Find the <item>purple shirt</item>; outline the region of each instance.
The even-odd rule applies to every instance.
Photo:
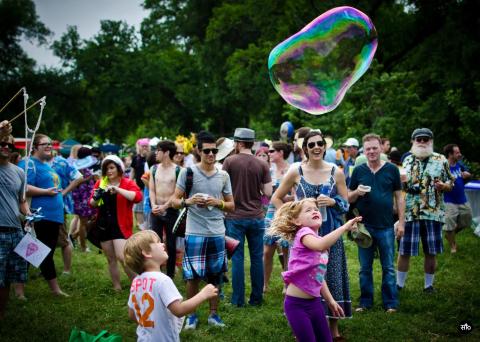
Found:
[[[320,297],[320,292],[324,279],[327,268],[328,258],[328,251],[319,252],[308,248],[302,244],[301,239],[305,236],[310,234],[315,236],[319,235],[309,227],[302,227],[297,233],[290,251],[288,270],[282,273],[284,281],[287,285],[291,283],[309,295],[316,297]]]

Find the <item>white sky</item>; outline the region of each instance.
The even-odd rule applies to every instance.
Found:
[[[32,0],[35,4],[37,14],[41,20],[54,34],[50,39],[50,44],[59,39],[66,31],[68,26],[76,26],[81,38],[86,39],[90,38],[100,30],[100,21],[105,19],[126,21],[128,25],[134,26],[138,32],[142,19],[149,14],[141,6],[143,0]],[[36,60],[39,67],[43,65],[49,66],[60,66],[60,62],[46,46],[39,47],[27,41],[22,41],[21,45],[30,57]]]

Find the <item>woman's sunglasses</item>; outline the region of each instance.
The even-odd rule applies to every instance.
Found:
[[[325,146],[325,141],[321,140],[319,141],[313,142],[309,142],[307,145],[307,146],[309,149],[313,149],[315,146],[315,145],[319,147],[321,147]]]
[[[184,154],[186,153],[177,151],[176,153],[175,151],[175,155],[186,155]]]
[[[202,149],[202,152],[207,155],[211,153],[213,153],[215,156],[218,152],[218,149],[216,148],[211,148],[213,149],[207,148],[206,149]]]

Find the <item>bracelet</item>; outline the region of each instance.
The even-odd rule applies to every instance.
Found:
[[[182,198],[181,203],[181,208],[185,208],[186,207],[186,203],[185,198]]]
[[[221,204],[219,208],[220,210],[224,210],[225,206],[225,202],[222,200],[221,199]]]

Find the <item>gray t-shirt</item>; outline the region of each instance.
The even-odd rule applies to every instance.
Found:
[[[224,212],[216,207],[208,208],[200,208],[196,205],[188,206],[188,211],[186,225],[186,235],[213,236],[225,236]],[[224,171],[216,169],[216,172],[211,176],[207,176],[195,165],[191,167],[193,172],[193,182],[189,197],[197,193],[202,193],[207,194],[218,199],[222,199],[224,195],[232,195],[232,190],[229,175]],[[181,170],[177,182],[177,187],[183,191],[185,191],[187,168]]]
[[[6,165],[0,165],[0,226],[9,227],[22,228],[20,219],[19,200],[24,198],[24,186],[25,182],[24,171],[15,165],[10,163]]]

